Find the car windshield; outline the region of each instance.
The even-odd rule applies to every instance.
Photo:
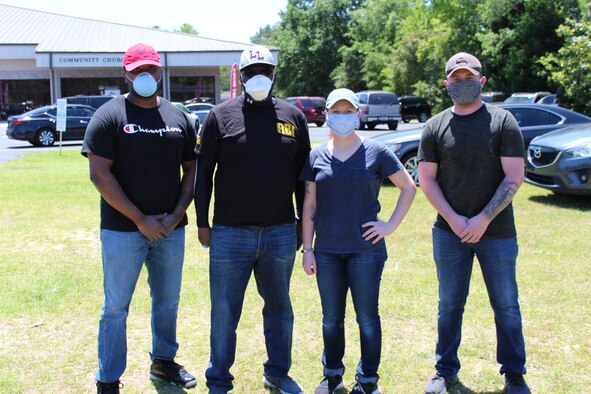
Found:
[[[322,109],[325,105],[325,104],[324,100],[318,99],[302,99],[301,101],[303,106],[306,108],[316,108],[321,107]]]
[[[376,94],[371,94],[369,100],[369,104],[380,105],[387,105],[398,104],[398,99],[396,95],[387,93],[380,93]]]
[[[534,96],[511,96],[504,101],[507,103],[533,103],[534,101]]]
[[[180,110],[185,113],[191,114],[190,113],[190,112],[183,104],[175,103],[175,106]]]

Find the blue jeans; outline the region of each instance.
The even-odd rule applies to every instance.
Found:
[[[360,334],[361,356],[357,368],[356,379],[364,383],[369,382],[377,382],[379,376],[377,372],[380,363],[382,334],[378,305],[381,278],[387,255],[385,248],[377,251],[360,253],[342,254],[315,252],[317,267],[317,281],[322,303],[323,317],[322,323],[324,344],[323,361],[325,376],[344,375],[345,367],[342,360],[345,352],[345,333],[344,324],[347,294],[350,288]]]
[[[264,364],[264,376],[282,377],[287,375],[291,365],[292,334],[294,317],[289,294],[290,280],[293,268],[296,248],[296,228],[295,223],[265,227],[251,226],[226,226],[214,225],[211,233],[210,262],[210,289],[211,305],[210,362],[206,371],[207,386],[210,390],[222,392],[231,390],[234,377],[229,373],[235,359],[236,341],[236,331],[240,318],[246,289],[253,270],[258,291],[264,302],[263,312],[264,334],[268,359]]]
[[[519,373],[526,373],[525,364],[526,358],[516,278],[516,260],[518,253],[517,237],[494,239],[483,238],[476,244],[464,243],[452,232],[433,227],[433,250],[437,271],[439,286],[438,325],[438,337],[436,347],[436,368],[443,376],[450,377],[456,376],[461,366],[458,356],[458,350],[461,340],[462,318],[465,304],[468,294],[474,256],[478,259],[494,313],[497,339],[497,360],[501,365],[500,373],[512,372]]]
[[[126,336],[126,321],[130,304],[140,272],[145,262],[148,273],[148,280],[152,302],[151,326],[152,330],[152,346],[151,359],[173,360],[179,347],[176,338],[176,325],[181,285],[185,238],[185,228],[177,228],[162,240],[151,241],[139,232],[124,232],[101,230],[102,255],[104,280],[103,284],[105,297],[99,324],[98,343],[98,355],[99,367],[95,378],[102,382],[112,382],[118,380],[126,368],[127,345]]]

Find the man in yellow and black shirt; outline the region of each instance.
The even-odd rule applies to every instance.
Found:
[[[293,203],[294,191],[298,216],[301,211],[304,191],[303,183],[297,179],[311,148],[306,118],[300,110],[286,102],[271,95],[276,63],[270,51],[263,46],[252,46],[243,51],[240,62],[241,79],[245,93],[212,109],[205,120],[197,143],[198,167],[195,185],[195,202],[199,240],[202,245],[210,247],[211,347],[210,362],[206,372],[207,384],[210,393],[225,393],[231,390],[233,377],[229,372],[235,358],[236,334],[247,284],[253,270],[259,293],[264,301],[263,315],[265,337],[268,359],[264,364],[265,385],[285,393],[302,393],[302,388],[287,375],[291,365],[293,314],[289,293],[290,278],[298,242]],[[213,227],[210,227],[208,216],[214,181],[215,185]]]

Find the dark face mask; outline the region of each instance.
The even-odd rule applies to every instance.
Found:
[[[476,101],[479,97],[482,89],[480,80],[460,80],[462,81],[448,82],[448,93],[454,101],[460,104],[470,104]]]

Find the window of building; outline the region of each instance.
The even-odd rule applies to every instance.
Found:
[[[34,108],[50,104],[50,84],[49,79],[36,79],[32,80],[8,80],[0,81],[0,108],[10,108],[16,105],[24,106]]]
[[[128,92],[127,85],[122,77],[115,78],[61,78],[61,97],[66,97],[80,95],[100,95],[123,94]]]
[[[191,100],[197,102],[204,102],[215,103],[215,81],[214,77],[170,77],[170,83],[171,101],[185,102]]]

